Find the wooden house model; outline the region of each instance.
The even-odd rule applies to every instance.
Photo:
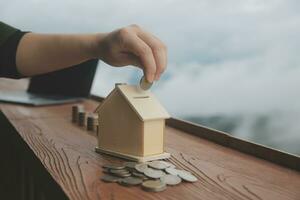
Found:
[[[99,106],[96,110],[98,114],[99,125],[98,132],[98,147],[96,147],[96,152],[109,154],[123,158],[142,162],[170,157],[169,153],[164,152],[164,141],[165,119],[169,118],[169,114],[150,91],[142,91],[136,86],[121,84],[117,84],[113,90]]]

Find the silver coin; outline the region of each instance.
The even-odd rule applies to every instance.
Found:
[[[144,75],[141,79],[139,85],[140,83],[140,88],[143,90],[149,90],[153,84],[153,82],[151,83],[147,80],[145,76]]]
[[[83,105],[76,105],[72,106],[72,122],[77,122],[78,120],[78,113],[79,111],[83,111],[84,109]]]
[[[170,168],[166,168],[165,171],[169,174],[174,175],[178,175],[179,171],[178,169],[172,168],[168,167]]]
[[[183,174],[187,173],[185,174],[191,174],[191,172],[188,172],[190,171],[180,169],[180,171],[178,168],[178,176],[180,172],[181,173],[185,173]]]
[[[131,174],[129,173],[127,174],[113,174],[116,176],[124,178],[127,177],[131,177]]]
[[[147,177],[154,178],[154,179],[159,178],[165,175],[165,173],[163,171],[150,168],[149,168],[145,170],[144,173]]]
[[[168,167],[164,162],[160,161],[153,161],[148,164],[148,165],[153,168],[158,169],[164,169]]]
[[[119,181],[118,182],[122,185],[129,186],[138,185],[142,183],[143,181],[142,179],[135,177],[127,177],[125,178],[124,178]]]
[[[159,161],[163,163],[168,167],[166,168],[174,168],[177,167],[173,164],[169,162],[165,161]]]
[[[160,180],[168,185],[176,185],[180,183],[181,183],[181,178],[175,175],[167,174],[160,178]]]
[[[142,188],[146,191],[159,192],[165,190],[167,188],[166,185],[166,184],[159,180],[147,180],[149,181],[144,181],[142,184]]]
[[[86,112],[84,111],[79,111],[78,114],[78,125],[81,126],[85,126],[86,124]]]
[[[194,175],[187,171],[183,170],[179,170],[178,175],[178,176],[184,180],[184,181],[191,182],[196,182],[198,180]]]
[[[94,114],[89,114],[87,117],[87,130],[90,131],[94,131],[96,130],[96,126],[98,123],[98,119],[97,119],[98,117]]]
[[[131,173],[108,173],[111,175],[123,178],[126,177],[130,177],[131,175]]]
[[[119,182],[117,181],[121,179],[122,178],[118,177],[112,175],[106,174],[102,176],[101,179],[102,180],[106,182]]]
[[[126,174],[130,173],[128,170],[124,169],[110,169],[109,171],[114,174]]]
[[[148,170],[148,165],[145,163],[140,163],[136,165],[135,168],[137,171],[143,173],[147,168]]]
[[[111,169],[110,168],[109,173],[115,176],[122,177],[122,178],[131,176],[131,173],[127,170],[122,169],[120,170]]]
[[[132,175],[136,177],[140,178],[144,180],[147,180],[149,178],[147,177],[142,173],[136,172],[132,172]]]
[[[131,169],[135,169],[135,166],[139,163],[135,162],[126,162],[125,161],[124,166]]]
[[[126,167],[124,165],[120,164],[107,164],[102,166],[103,168],[116,169],[123,169]]]

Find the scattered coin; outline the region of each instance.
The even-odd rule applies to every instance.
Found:
[[[178,171],[179,172],[177,169],[173,168],[166,168],[165,171],[169,174],[174,175],[178,175]]]
[[[148,165],[145,163],[140,163],[136,165],[135,168],[138,172],[144,173],[145,170],[148,169]]]
[[[122,165],[121,163],[107,164],[103,166],[103,171],[105,174],[100,178],[104,181],[109,182],[117,182],[121,185],[126,186],[132,186],[142,184],[142,189],[146,191],[158,192],[166,189],[167,185],[172,186],[180,184],[183,180],[187,182],[193,182],[197,181],[197,178],[189,172],[185,170],[176,169],[172,163],[165,161],[160,160],[156,161],[142,163],[132,162],[124,162]]]
[[[148,181],[144,181],[142,184],[142,188],[147,191],[159,192],[165,190],[167,188],[165,183],[164,183],[160,180],[146,180]]]
[[[110,169],[109,171],[114,174],[126,174],[130,173],[128,170],[124,169]]]
[[[156,179],[157,178],[159,178],[165,175],[165,173],[163,171],[150,168],[148,168],[144,170],[144,174],[148,177]]]
[[[126,162],[124,163],[125,167],[126,167],[130,169],[135,169],[135,167],[137,164],[137,162]]]
[[[102,166],[104,167],[102,168],[116,169],[123,169],[126,167],[124,165],[120,164],[107,164]]]
[[[128,177],[121,179],[118,181],[121,185],[130,186],[138,185],[142,183],[143,181],[142,179],[135,177]]]
[[[176,185],[180,183],[181,183],[181,178],[175,175],[168,174],[163,176],[160,178],[160,180],[168,185]]]
[[[178,175],[178,176],[184,180],[184,181],[191,182],[196,182],[198,179],[193,175],[189,172],[183,170],[179,170]]]
[[[124,174],[120,173],[121,174],[113,174],[116,176],[124,178],[127,177],[131,177],[131,174],[129,173],[125,174],[124,172]]]
[[[109,169],[109,173],[114,175],[115,176],[121,177],[125,178],[123,177],[127,177],[131,176],[131,174],[128,170],[124,169]]]
[[[113,176],[108,174],[106,174],[102,176],[101,179],[102,180],[106,182],[118,182],[119,179],[120,181],[120,177]]]
[[[149,90],[153,84],[154,83],[151,83],[147,80],[145,76],[144,75],[141,79],[139,84],[141,89],[144,90]]]
[[[168,167],[164,162],[158,161],[153,161],[148,164],[148,165],[153,168],[156,169],[164,169]]]
[[[113,173],[110,169],[110,174],[112,174],[116,176],[123,177],[127,177],[131,176],[131,173],[127,172],[123,171],[125,172],[121,171],[120,172],[116,171],[113,171]]]
[[[138,177],[144,180],[147,180],[149,178],[147,177],[142,173],[136,172],[132,172],[132,175],[136,177]]]
[[[163,163],[168,167],[166,168],[174,168],[177,167],[173,164],[169,162],[165,161],[159,161]]]

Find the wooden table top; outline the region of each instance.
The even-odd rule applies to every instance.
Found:
[[[70,199],[197,199],[228,199],[254,200],[269,199],[273,200],[292,199],[300,199],[300,173],[296,171],[275,164],[237,151],[170,127],[166,126],[165,150],[173,155],[169,160],[179,168],[186,169],[196,175],[199,181],[195,183],[183,183],[158,193],[146,192],[139,187],[124,187],[114,183],[105,183],[100,180],[103,164],[114,162],[123,162],[123,160],[108,156],[95,153],[94,149],[97,143],[96,135],[71,123],[71,110],[72,104],[40,107],[31,107],[1,103],[0,108],[6,117],[33,151],[33,156],[37,157],[56,182]],[[15,88],[22,88],[23,84],[11,86],[10,81],[0,80],[0,88],[10,89]],[[93,111],[99,103],[92,100],[87,100],[83,103],[87,111]]]

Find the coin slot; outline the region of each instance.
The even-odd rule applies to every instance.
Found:
[[[136,99],[145,99],[150,97],[148,96],[136,96],[132,98]]]

